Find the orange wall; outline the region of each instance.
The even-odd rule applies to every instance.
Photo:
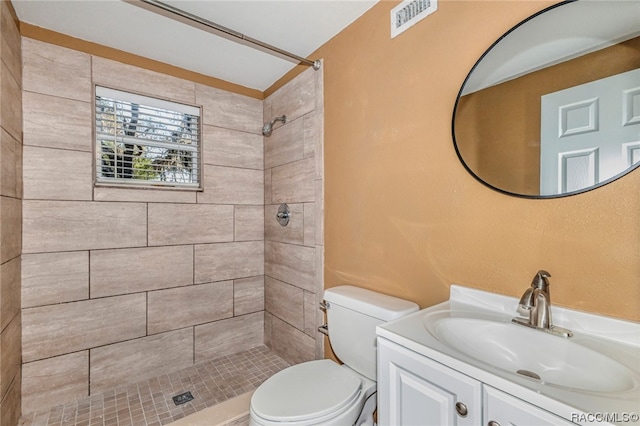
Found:
[[[449,284],[455,283],[519,297],[539,268],[552,272],[552,302],[557,305],[639,321],[640,315],[640,170],[599,189],[573,197],[548,200],[530,200],[507,196],[488,189],[470,176],[459,162],[452,145],[451,116],[457,93],[470,67],[493,41],[521,20],[554,2],[548,1],[464,1],[440,0],[437,12],[393,40],[389,35],[389,11],[397,2],[383,1],[311,56],[325,58],[325,287],[349,283],[413,300],[425,307],[448,299]]]

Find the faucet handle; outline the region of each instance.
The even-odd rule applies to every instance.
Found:
[[[548,292],[548,289],[550,284],[548,278],[552,276],[550,273],[544,270],[539,270],[534,277],[530,286],[534,289],[540,289]]]

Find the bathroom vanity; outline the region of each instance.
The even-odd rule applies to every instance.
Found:
[[[570,330],[574,336],[567,338],[513,323],[511,319],[522,316],[517,311],[518,299],[454,285],[448,301],[391,322],[378,326],[378,425],[470,425],[505,426],[513,424],[536,426],[548,425],[559,426],[577,424],[640,424],[640,324],[552,306],[553,323]]]

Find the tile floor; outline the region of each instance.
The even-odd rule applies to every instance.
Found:
[[[20,426],[154,426],[165,425],[193,413],[256,389],[262,382],[275,373],[288,366],[287,362],[282,359],[265,346],[258,347],[189,367],[174,373],[162,375],[149,380],[129,385],[121,386],[111,391],[98,394],[67,404],[53,407],[48,410],[24,415],[19,422]],[[190,391],[194,399],[184,404],[176,406],[172,397]]]

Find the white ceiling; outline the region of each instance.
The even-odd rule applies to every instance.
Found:
[[[20,21],[67,35],[166,63],[250,88],[264,91],[297,64],[292,62],[237,43],[118,0],[11,0]],[[373,6],[378,0],[167,0],[163,2],[179,9],[302,57],[308,56]]]

